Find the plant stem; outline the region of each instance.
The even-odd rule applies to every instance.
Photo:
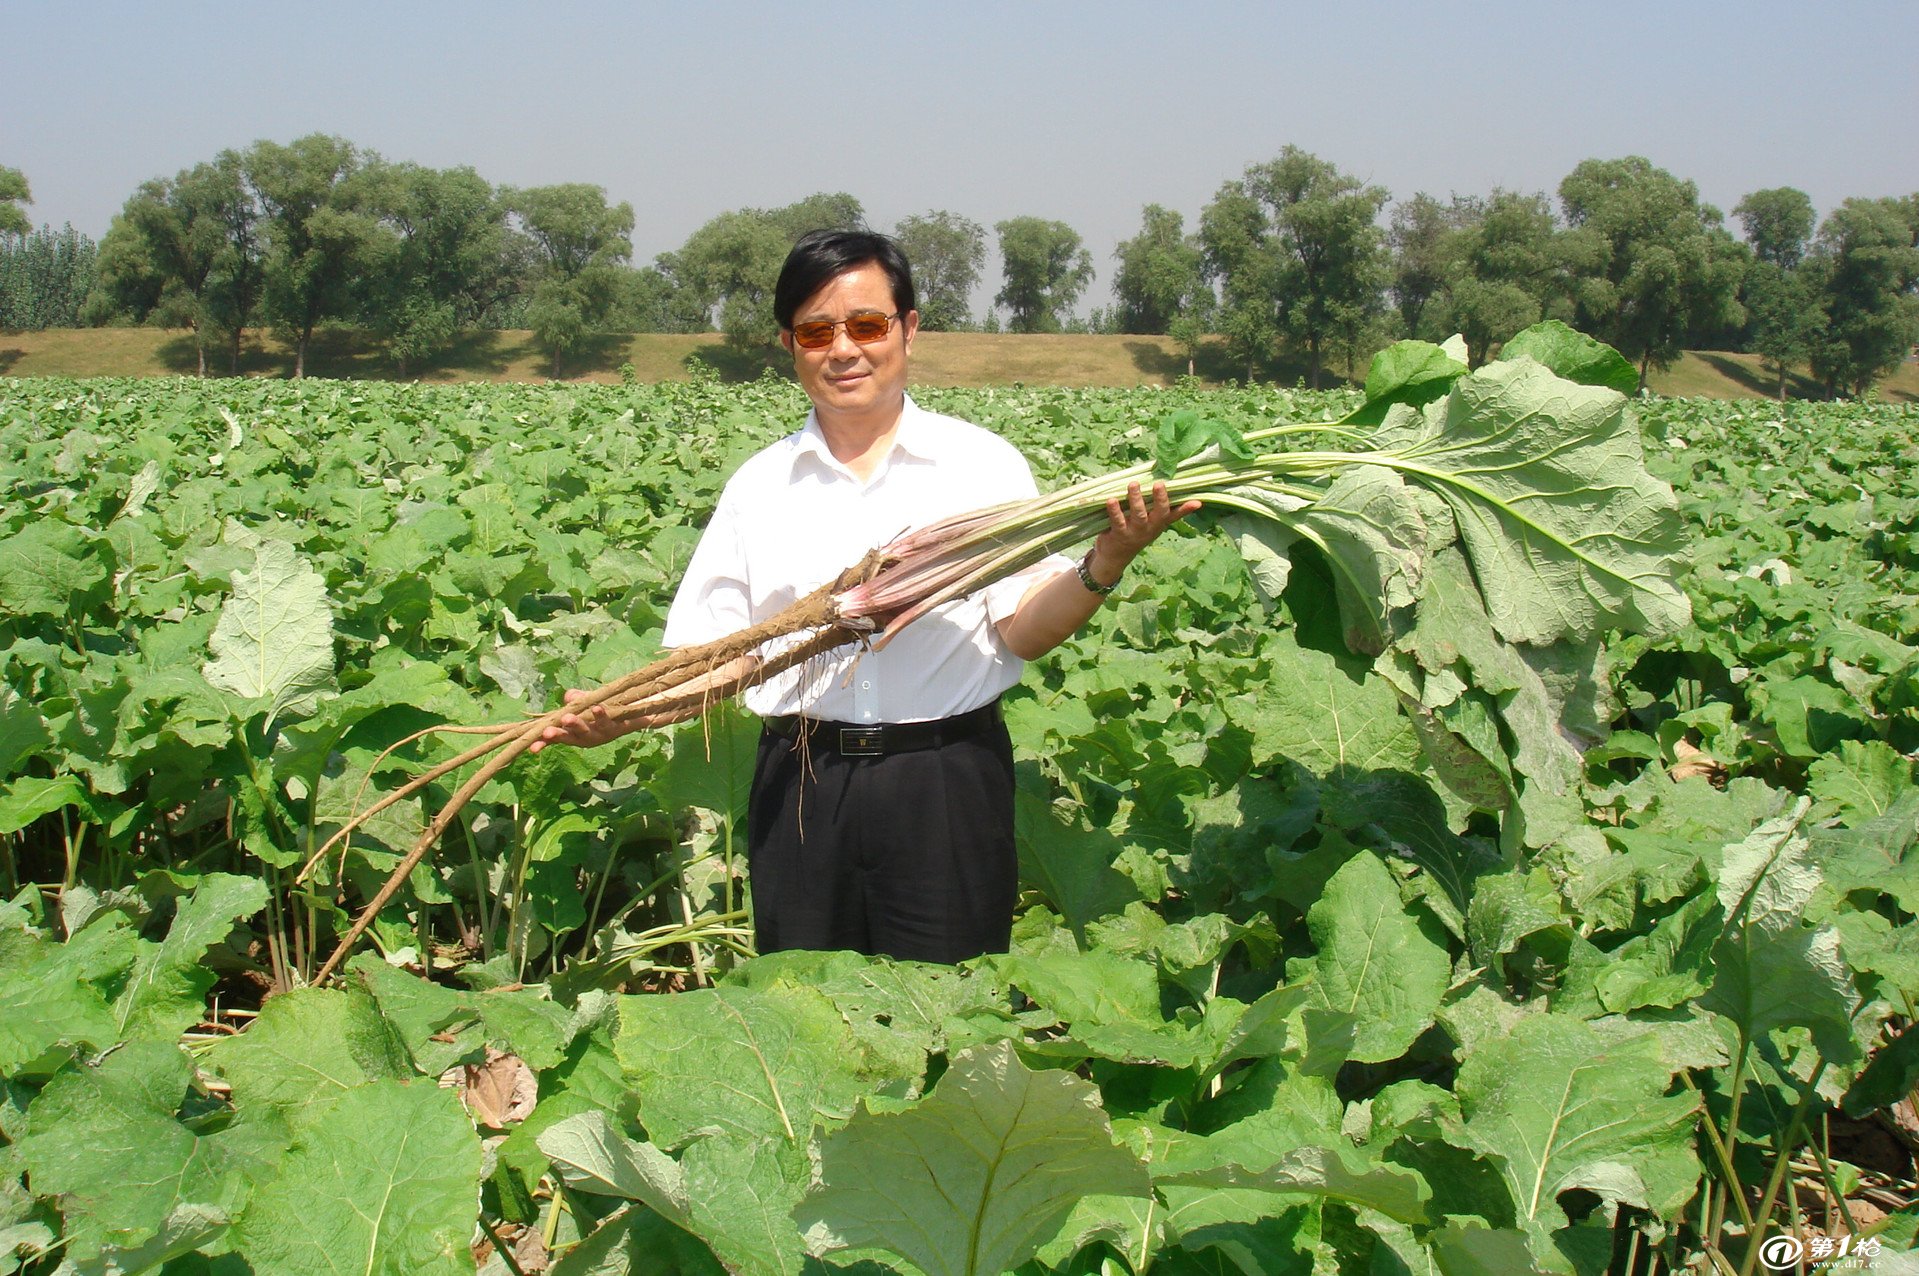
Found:
[[[513,1276],[526,1276],[510,1249],[488,1222],[483,1211],[477,1217],[479,1226],[493,1246],[495,1251]]]
[[[1787,1172],[1792,1151],[1796,1146],[1813,1100],[1817,1097],[1817,1087],[1828,1065],[1822,1058],[1814,1069],[1784,1134],[1775,1145],[1775,1164],[1759,1207],[1754,1216],[1756,1221],[1749,1238],[1748,1250],[1740,1268],[1740,1276],[1750,1276],[1758,1262],[1765,1224],[1769,1221]]]
[[[489,906],[490,882],[482,864],[470,821],[462,815],[459,822],[469,854],[469,858],[473,873],[476,904],[480,928],[482,961],[490,960],[493,954],[493,921]]]
[[[1736,1205],[1743,1222],[1750,1231],[1753,1223],[1738,1176],[1733,1164],[1727,1142],[1721,1135],[1701,1094],[1689,1074],[1684,1074],[1685,1083],[1696,1094],[1700,1094],[1702,1124],[1724,1178],[1727,1192]],[[1708,1209],[1717,1209],[1715,1194],[1720,1185],[1709,1183],[1707,1191]],[[1702,1225],[1708,1221],[1707,1211],[1702,1209]],[[1710,1240],[1714,1231],[1708,1230],[1704,1233]]]

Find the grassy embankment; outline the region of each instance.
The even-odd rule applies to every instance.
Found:
[[[915,342],[915,380],[930,385],[1044,384],[1070,386],[1168,384],[1185,371],[1185,363],[1169,338],[1148,336],[1041,335],[1026,336],[926,332]],[[191,339],[185,332],[135,328],[0,333],[0,376],[159,376],[193,374],[197,364]],[[727,379],[749,379],[784,361],[775,348],[764,359],[728,349],[717,335],[643,334],[603,339],[574,359],[565,372],[580,380],[615,381],[626,363],[643,382],[686,379],[703,364]],[[410,375],[424,381],[536,382],[548,379],[549,366],[524,331],[471,333],[446,354]],[[1775,383],[1754,355],[1690,351],[1672,368],[1653,374],[1652,388],[1660,394],[1714,398],[1771,397]],[[310,376],[386,379],[398,376],[395,366],[357,332],[335,331],[318,335],[307,356]],[[253,376],[290,376],[292,352],[274,338],[250,334],[241,354],[240,373]],[[1895,402],[1919,402],[1919,364],[1908,363],[1879,387],[1880,398]],[[1216,349],[1203,350],[1198,370],[1206,378],[1224,382],[1243,374]],[[1794,377],[1787,388],[1794,397],[1817,398],[1820,389],[1804,377]],[[224,352],[210,353],[209,371],[225,374],[230,364]],[[1285,368],[1276,379],[1290,381],[1304,376],[1304,368]],[[1337,384],[1337,367],[1328,370],[1326,384]]]

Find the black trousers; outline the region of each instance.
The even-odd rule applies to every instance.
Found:
[[[749,868],[758,952],[843,949],[907,960],[949,963],[1007,949],[1017,889],[1017,854],[1014,837],[1012,751],[1005,725],[997,719],[971,738],[879,757],[843,756],[816,736],[807,743],[763,730],[749,805]]]

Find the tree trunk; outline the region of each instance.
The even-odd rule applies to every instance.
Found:
[[[1318,391],[1321,387],[1321,352],[1317,339],[1309,341],[1309,360],[1311,388]]]
[[[304,368],[305,356],[310,335],[310,328],[300,333],[296,342],[296,360],[294,374],[296,380],[304,378]]]
[[[1782,359],[1777,366],[1778,370],[1777,397],[1778,401],[1784,402],[1786,398],[1787,367]]]
[[[200,326],[197,322],[189,325],[194,335],[197,360],[197,376],[203,380],[207,374],[207,362],[205,342]]]
[[[1637,389],[1642,396],[1647,390],[1650,359],[1650,347],[1640,359]]]
[[[236,328],[233,336],[230,353],[230,367],[231,375],[238,376],[240,372],[240,364],[241,348],[244,332],[243,328]]]

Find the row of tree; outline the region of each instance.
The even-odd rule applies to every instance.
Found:
[[[1347,362],[1395,337],[1463,335],[1475,365],[1511,334],[1544,318],[1557,318],[1611,343],[1647,369],[1669,365],[1686,348],[1756,350],[1776,374],[1783,395],[1787,368],[1804,363],[1828,390],[1862,392],[1905,359],[1919,336],[1919,199],[1848,199],[1816,228],[1811,199],[1792,187],[1753,192],[1733,210],[1746,235],[1737,240],[1693,186],[1639,158],[1584,161],[1560,183],[1558,216],[1546,195],[1502,191],[1443,202],[1423,193],[1396,206],[1382,225],[1388,194],[1291,147],[1221,188],[1189,235],[1178,212],[1149,206],[1140,233],[1119,246],[1114,284],[1120,328],[1172,334],[1191,350],[1204,333],[1220,333],[1251,373],[1277,344],[1302,353],[1316,384],[1328,351],[1340,350]]]
[[[1387,210],[1391,195],[1293,146],[1219,189],[1189,233],[1180,214],[1154,204],[1115,254],[1114,305],[1078,320],[1072,310],[1095,274],[1091,254],[1067,224],[1028,216],[994,225],[1003,274],[993,309],[978,326],[1024,332],[1083,330],[1171,334],[1193,361],[1203,340],[1217,336],[1251,379],[1284,354],[1302,359],[1315,385],[1333,357],[1349,367],[1396,337],[1463,334],[1475,363],[1506,337],[1541,318],[1560,318],[1615,345],[1647,369],[1667,365],[1684,348],[1756,350],[1784,383],[1788,368],[1804,364],[1829,391],[1864,392],[1919,342],[1919,199],[1850,199],[1817,224],[1809,197],[1788,187],[1752,193],[1733,210],[1745,234],[1737,239],[1693,186],[1639,158],[1585,161],[1561,182],[1556,197],[1503,191],[1443,201],[1422,193]],[[263,141],[140,187],[97,247],[72,232],[29,231],[19,205],[30,198],[23,175],[0,168],[0,327],[134,321],[191,329],[204,373],[209,352],[224,348],[236,367],[242,332],[264,322],[287,337],[302,375],[307,344],[322,323],[352,323],[375,334],[404,373],[473,328],[531,327],[555,370],[597,331],[721,331],[740,349],[763,349],[773,338],[772,289],[787,248],[805,229],[865,225],[861,203],[847,194],[817,194],[783,208],[722,212],[648,267],[631,266],[633,211],[590,184],[495,189],[470,168],[439,170],[385,160],[338,137],[312,135],[286,145]],[[975,327],[970,300],[986,264],[986,227],[947,211],[906,218],[893,229],[915,264],[923,325],[933,330]]]

